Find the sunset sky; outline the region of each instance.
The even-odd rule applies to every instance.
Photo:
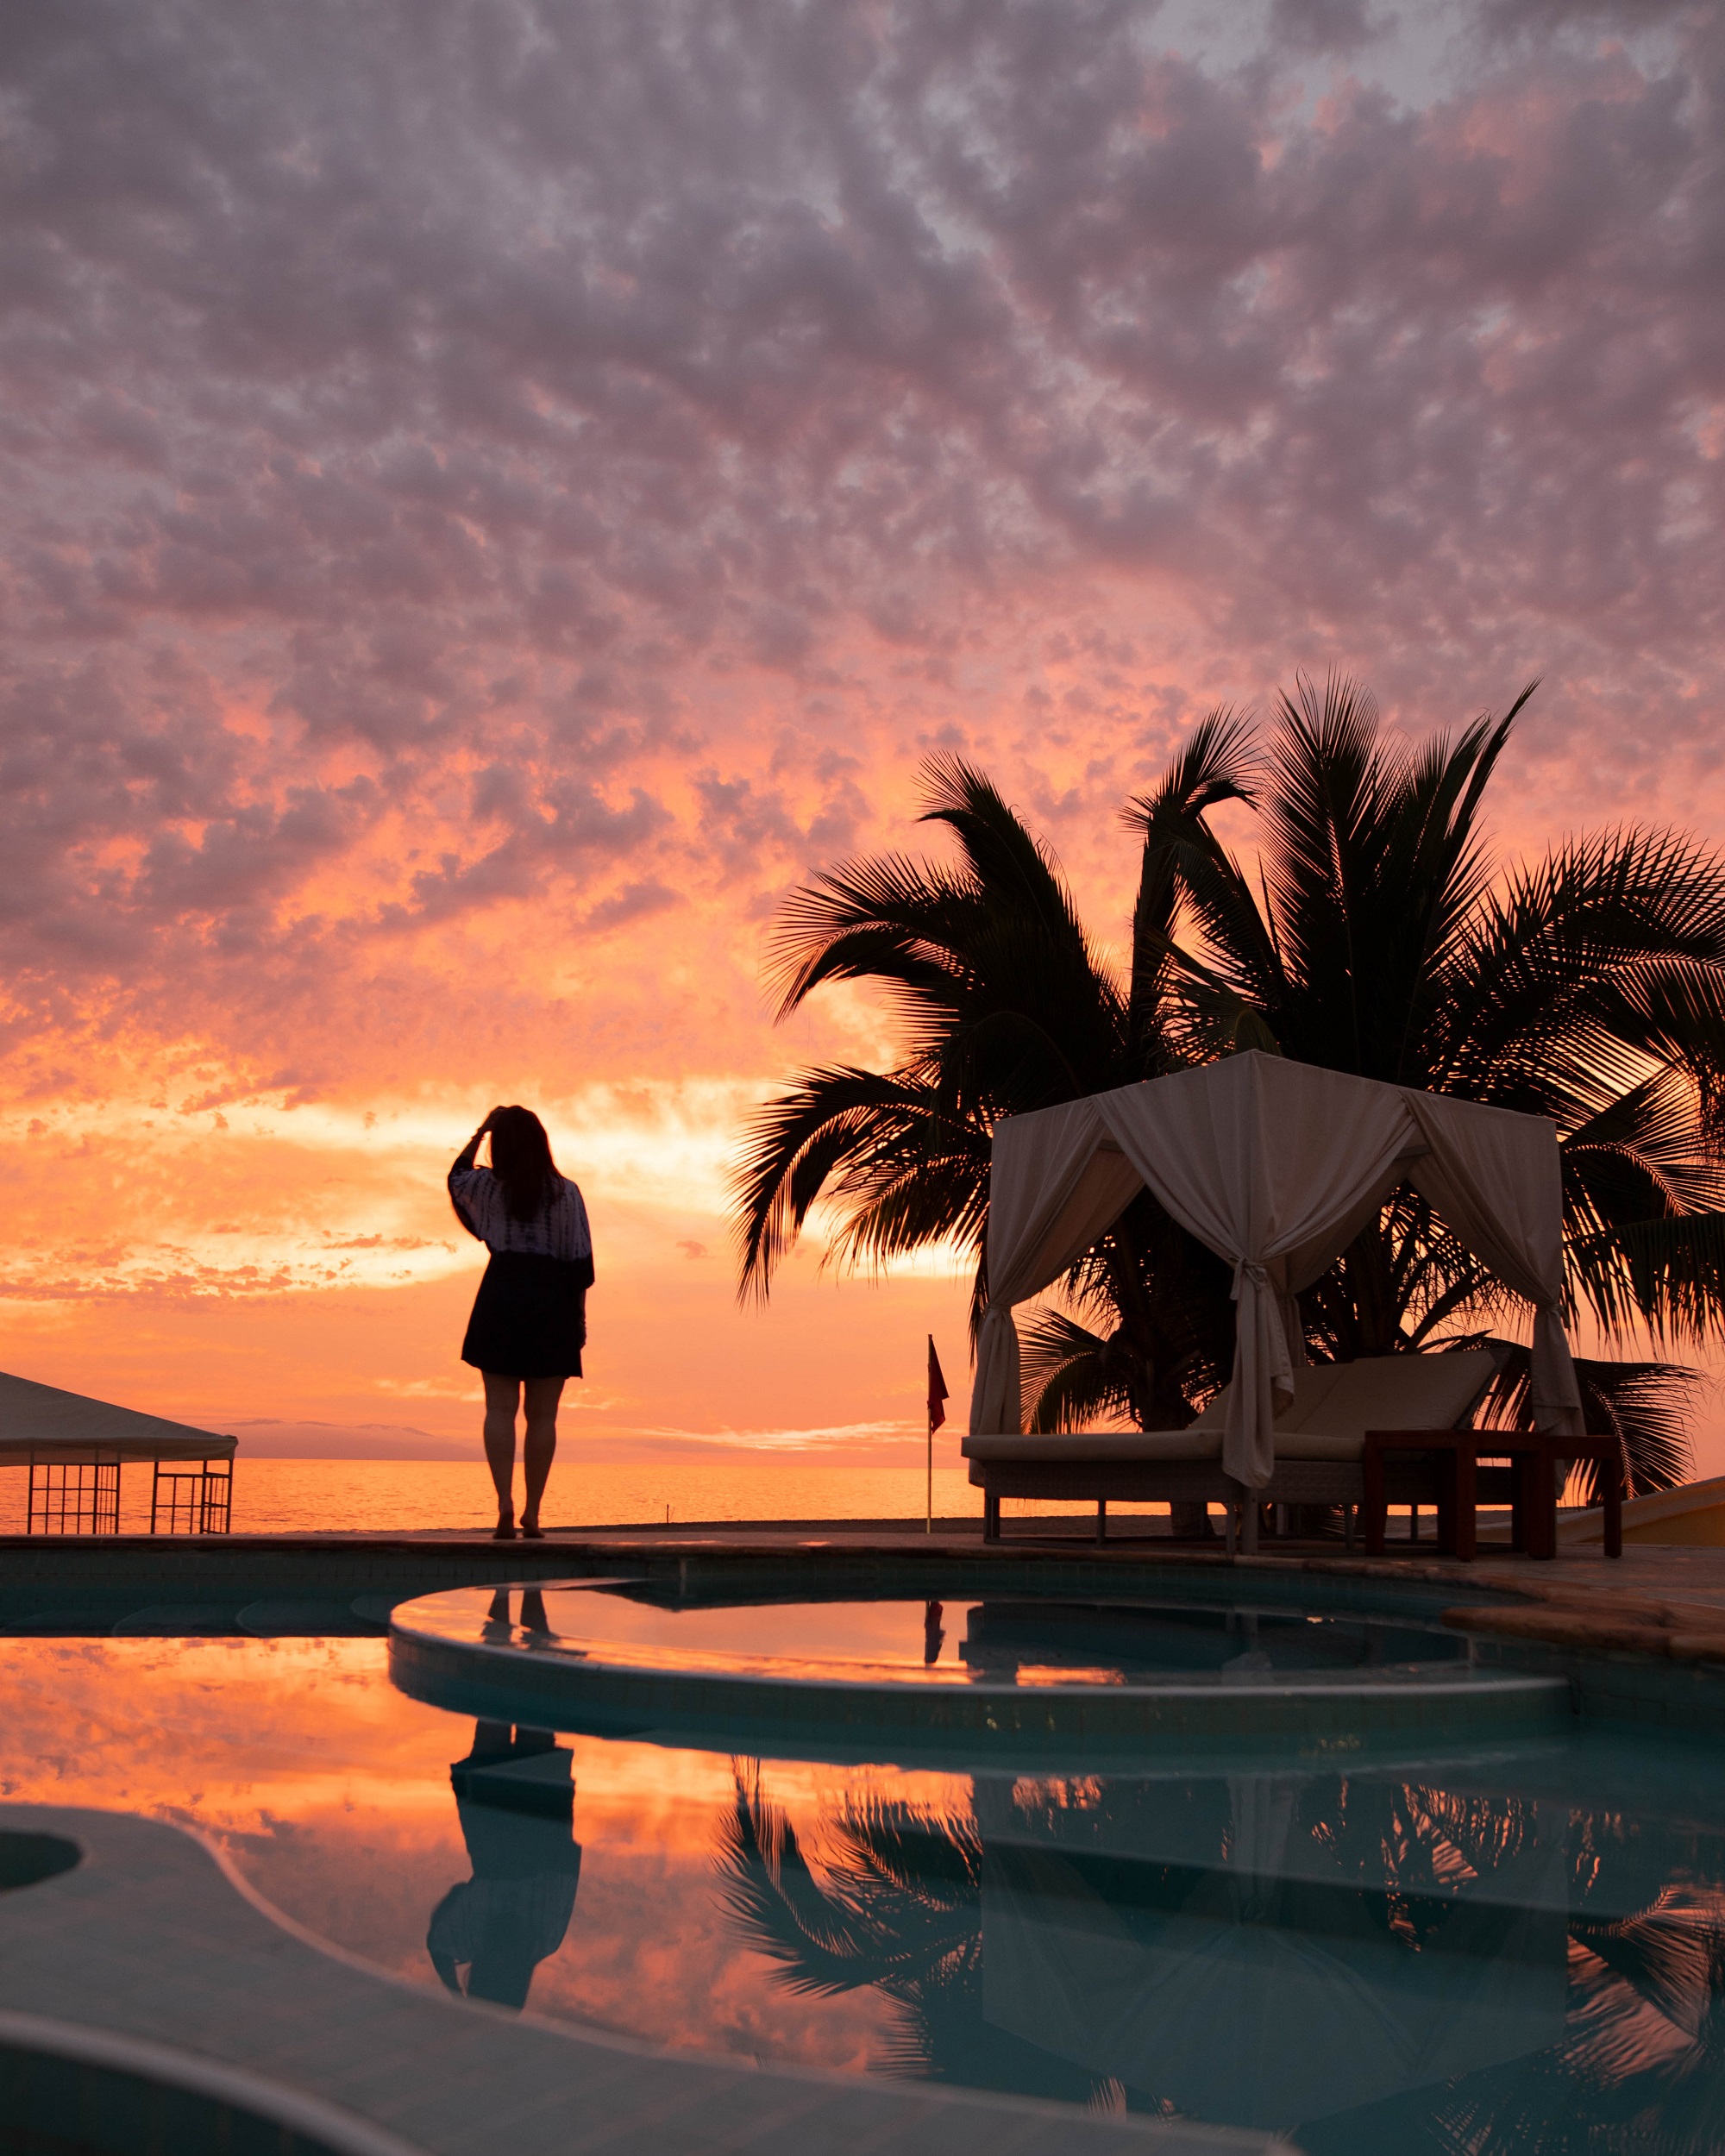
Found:
[[[1135,860],[1115,812],[1214,703],[1264,707],[1298,667],[1360,674],[1400,727],[1455,725],[1542,679],[1497,784],[1494,836],[1507,855],[1626,818],[1719,835],[1725,482],[1725,14],[1716,4],[1014,0],[61,0],[7,11],[0,36],[0,870],[7,1238],[0,1367],[287,1448],[410,1456],[472,1445],[476,1387],[457,1350],[483,1254],[451,1219],[442,1171],[493,1101],[537,1106],[595,1223],[591,1355],[564,1428],[590,1457],[695,1455],[742,1438],[883,1461],[919,1455],[922,1335],[937,1333],[963,1423],[965,1282],[949,1259],[878,1282],[823,1275],[817,1238],[761,1310],[737,1307],[723,1191],[740,1118],[802,1060],[883,1058],[891,1034],[866,996],[832,993],[775,1031],[761,968],[775,905],[811,869],[858,849],[915,847],[919,761],[955,749],[982,762],[1057,849],[1100,937],[1124,940]],[[1725,1466],[1709,1400],[1702,1464]]]

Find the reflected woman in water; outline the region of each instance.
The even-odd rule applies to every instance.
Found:
[[[483,1720],[476,1723],[472,1748],[449,1771],[473,1877],[450,1889],[433,1911],[427,1936],[427,1952],[441,1981],[452,1991],[518,2011],[525,2005],[537,1965],[555,1952],[565,1937],[577,1893],[582,1852],[573,1833],[574,1786],[568,1751],[559,1748],[549,1732]],[[530,1629],[546,1629],[542,1597],[531,1590],[523,1596],[523,1622]],[[500,1591],[492,1603],[492,1622],[507,1626],[509,1596]]]

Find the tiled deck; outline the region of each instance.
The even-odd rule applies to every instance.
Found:
[[[388,1598],[451,1586],[593,1573],[613,1564],[662,1570],[671,1564],[800,1557],[817,1566],[829,1555],[845,1570],[869,1560],[1008,1573],[1081,1570],[1112,1584],[1137,1575],[1149,1582],[1166,1568],[1227,1568],[1454,1587],[1502,1610],[1475,1620],[1476,1627],[1644,1651],[1667,1657],[1725,1655],[1725,1549],[1630,1543],[1615,1562],[1592,1550],[1567,1551],[1545,1563],[1488,1549],[1465,1566],[1403,1544],[1379,1560],[1345,1552],[1337,1542],[1270,1544],[1254,1559],[1126,1530],[1098,1546],[1083,1520],[1017,1520],[1005,1540],[985,1545],[975,1521],[937,1521],[933,1536],[902,1521],[807,1521],[552,1530],[543,1541],[501,1543],[462,1533],[246,1535],[201,1538],[0,1538],[0,1594],[14,1603],[35,1586],[53,1595],[87,1587],[98,1597],[139,1595],[167,1606],[174,1598],[244,1593],[247,1601],[329,1595]]]

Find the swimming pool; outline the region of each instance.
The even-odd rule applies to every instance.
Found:
[[[0,1734],[0,1788],[9,1798],[118,1806],[193,1823],[219,1841],[254,1889],[307,1928],[398,1975],[660,2043],[865,2073],[906,2074],[1088,2104],[1282,2128],[1311,2153],[1420,2147],[1714,2148],[1725,2104],[1725,1813],[1716,1750],[1548,1720],[1412,1752],[1196,1758],[1170,1744],[1096,1764],[989,1757],[844,1758],[681,1738],[669,1727],[622,1736],[450,1713],[389,1683],[382,1638],[217,1637],[22,1637],[0,1641],[9,1712]],[[1388,1613],[1226,1604],[1182,1610],[982,1593],[967,1580],[939,1597],[880,1594],[816,1639],[806,1593],[707,1609],[698,1640],[670,1630],[686,1614],[643,1589],[545,1608],[562,1637],[590,1639],[600,1601],[624,1644],[653,1655],[885,1661],[931,1695],[964,1695],[1009,1672],[1026,1695],[1121,1689],[1170,1670],[1240,1684],[1467,1665],[1465,1648],[1417,1601]],[[487,1596],[476,1620],[526,1632],[519,1599],[494,1618]]]
[[[398,1606],[391,1619],[391,1675],[401,1688],[436,1706],[586,1733],[641,1736],[674,1745],[721,1742],[763,1755],[1037,1770],[1118,1766],[1173,1750],[1184,1759],[1225,1757],[1258,1763],[1346,1753],[1424,1755],[1434,1746],[1518,1742],[1571,1720],[1569,1687],[1559,1678],[1477,1664],[1472,1641],[1434,1617],[1304,1605],[1286,1594],[1216,1599],[1202,1575],[1186,1580],[1184,1594],[1014,1595],[795,1596],[718,1605],[678,1583],[630,1579],[505,1590],[449,1590]]]

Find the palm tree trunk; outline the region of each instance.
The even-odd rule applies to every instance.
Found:
[[[1140,1430],[1184,1428],[1195,1419],[1192,1406],[1168,1376],[1167,1344],[1146,1289],[1144,1264],[1134,1240],[1123,1224],[1117,1224],[1112,1234],[1115,1254],[1115,1300],[1129,1348],[1127,1368],[1133,1415]],[[1177,1539],[1213,1539],[1208,1505],[1201,1501],[1176,1501],[1170,1503],[1170,1533]]]
[[[1362,1231],[1346,1252],[1344,1264],[1356,1332],[1346,1360],[1394,1353],[1400,1332],[1400,1313],[1395,1288],[1389,1244],[1380,1225],[1375,1222]]]

